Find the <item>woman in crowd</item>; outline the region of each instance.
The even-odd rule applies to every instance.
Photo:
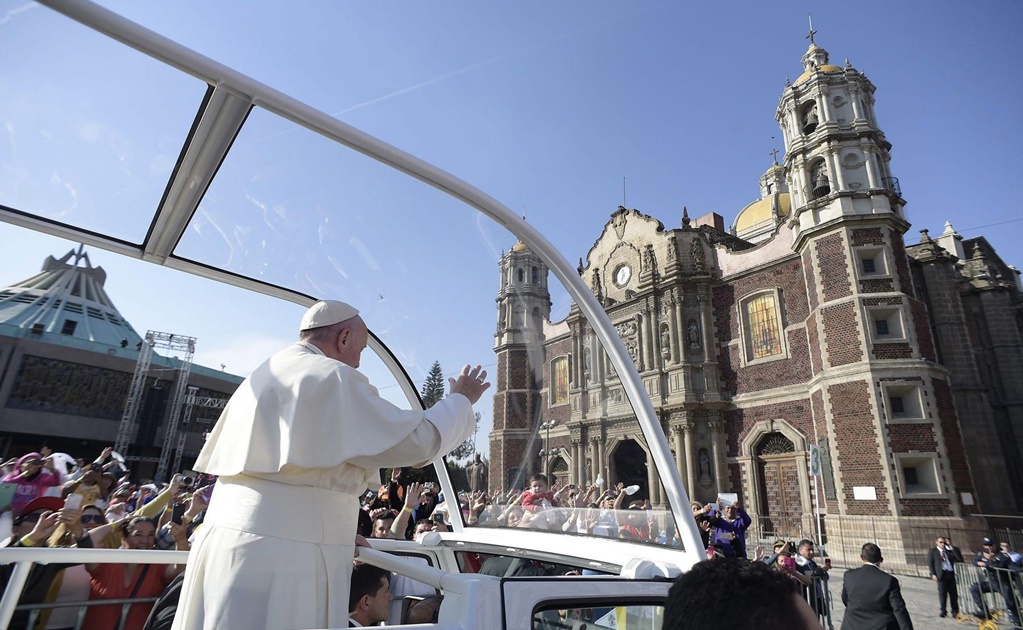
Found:
[[[36,452],[32,452],[20,457],[16,464],[16,471],[3,477],[0,482],[17,484],[14,497],[9,507],[16,515],[20,515],[25,507],[33,500],[43,495],[49,487],[59,486],[61,482],[59,476],[52,468],[52,460],[48,459],[44,461],[42,455]]]
[[[91,576],[89,601],[130,598],[150,598],[158,596],[170,581],[184,570],[184,565],[155,565],[127,563],[123,564],[93,564],[85,566]],[[151,518],[139,516],[129,519],[120,526],[123,540],[122,549],[154,549],[156,542],[156,524]],[[120,605],[90,605],[82,626],[83,630],[107,630],[118,627],[122,609]],[[152,608],[152,602],[130,606],[123,630],[141,630]],[[171,531],[177,550],[189,551],[185,525],[171,524]]]

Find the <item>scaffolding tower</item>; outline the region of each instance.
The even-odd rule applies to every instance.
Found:
[[[184,355],[179,369],[164,439],[155,478],[157,482],[164,481],[172,451],[176,442],[178,422],[185,400],[185,393],[194,355],[196,338],[157,331],[147,331],[140,348],[139,356],[115,444],[115,451],[126,454],[136,428],[138,414],[145,392],[146,379],[156,348]]]
[[[179,430],[177,446],[171,471],[181,472],[181,461],[185,452],[187,434],[194,407],[222,409],[226,406],[227,399],[208,396],[198,396],[199,387],[189,386],[185,409]]]

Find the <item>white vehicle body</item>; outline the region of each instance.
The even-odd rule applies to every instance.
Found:
[[[672,577],[704,558],[703,546],[671,452],[633,361],[600,303],[573,267],[547,239],[506,206],[454,176],[343,123],[337,119],[87,1],[40,0],[45,6],[134,50],[206,83],[210,87],[158,207],[154,209],[150,233],[138,246],[118,238],[17,208],[0,198],[0,220],[308,306],[318,298],[346,296],[310,295],[249,275],[175,255],[175,251],[206,192],[253,109],[288,121],[433,187],[504,227],[544,261],[585,317],[620,381],[664,490],[667,512],[677,525],[681,546],[654,545],[583,535],[570,536],[529,530],[470,527],[460,518],[452,518],[452,533],[430,533],[415,541],[374,541],[375,550],[363,553],[360,559],[431,585],[444,594],[438,628],[532,628],[534,612],[547,606],[578,608],[600,602],[602,606],[663,603]],[[139,561],[168,564],[180,560],[180,552],[43,549],[2,549],[0,563],[20,563],[0,606],[0,628],[7,628],[31,562],[54,561],[110,562]],[[511,578],[499,578],[460,572],[456,552],[477,551],[591,568],[614,575]],[[421,406],[416,387],[397,358],[377,335],[371,334],[369,348],[394,376],[410,406]],[[446,496],[458,494],[445,466],[435,466]],[[426,557],[432,566],[409,562],[387,552]]]

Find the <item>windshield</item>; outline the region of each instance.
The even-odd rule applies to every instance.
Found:
[[[322,119],[283,98],[272,104],[223,86],[210,90],[202,67],[187,74],[116,44],[49,11],[35,11],[21,38],[55,25],[67,34],[64,47],[31,58],[32,67],[3,77],[0,108],[13,113],[12,142],[32,148],[4,155],[0,175],[0,203],[9,210],[5,220],[46,219],[47,227],[104,247],[138,243],[145,258],[308,304],[313,297],[339,299],[355,304],[381,345],[364,368],[385,397],[402,406],[419,405],[410,391],[420,391],[427,407],[464,364],[483,364],[493,386],[476,406],[478,430],[445,460],[450,480],[445,503],[450,519],[468,526],[514,528],[617,538],[678,547],[681,543],[653,452],[670,457],[662,435],[644,435],[639,418],[658,424],[648,400],[638,406],[608,352],[609,334],[621,336],[627,358],[643,372],[655,372],[672,353],[659,335],[659,322],[612,309],[614,286],[627,284],[624,267],[649,286],[650,261],[636,252],[623,253],[618,268],[564,267],[611,313],[613,328],[599,329],[551,268],[553,249],[513,215],[479,211],[482,201],[439,189],[346,145],[356,143],[386,160],[390,153],[329,118]],[[142,131],[123,121],[139,119],[123,111],[143,104],[117,101],[108,89],[129,75],[147,77],[135,90],[153,102]],[[100,59],[130,57],[130,65],[100,64],[109,83],[73,81],[74,67],[64,62],[92,49]],[[641,385],[654,396],[667,386],[656,372]],[[76,116],[94,118],[62,132],[56,123]],[[76,190],[89,192],[73,206],[62,196]],[[171,99],[151,96],[171,90]],[[39,76],[52,87],[41,90]]]

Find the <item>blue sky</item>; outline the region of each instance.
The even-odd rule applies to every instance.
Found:
[[[758,197],[757,179],[770,164],[770,150],[783,148],[774,112],[786,80],[800,75],[809,13],[833,64],[848,60],[874,82],[878,120],[892,146],[892,170],[902,186],[912,227],[905,240],[916,243],[921,227],[937,235],[947,219],[966,237],[985,234],[1009,264],[1023,265],[1016,183],[1023,157],[1023,133],[1016,122],[1023,96],[1018,67],[1023,4],[1016,2],[840,3],[456,2],[326,2],[279,3],[107,0],[102,5],[273,86],[465,179],[523,214],[573,262],[584,256],[625,194],[625,204],[677,227],[684,205],[693,217],[716,211],[731,223],[740,209]],[[348,298],[365,309],[369,323],[399,355],[418,384],[435,358],[451,373],[463,362],[491,363],[498,255],[515,241],[511,235],[417,182],[409,182],[262,111],[251,116],[178,253],[328,297]],[[203,93],[202,83],[133,59],[72,24],[55,33],[49,10],[19,1],[0,0],[0,94],[6,139],[0,145],[0,204],[39,203],[43,214],[132,234],[145,225]],[[108,293],[134,326],[193,335],[198,338],[198,361],[244,374],[293,337],[301,308],[94,250],[91,258],[109,270]],[[60,255],[71,245],[0,224],[0,285],[30,276],[48,254]],[[61,133],[45,116],[68,121],[68,152],[30,154],[35,139]],[[27,165],[41,173],[36,197],[15,173]],[[556,294],[554,317],[567,314],[566,301]],[[94,160],[76,152],[101,146]],[[375,380],[388,387],[381,370],[370,367]],[[75,188],[73,205],[61,194]]]

